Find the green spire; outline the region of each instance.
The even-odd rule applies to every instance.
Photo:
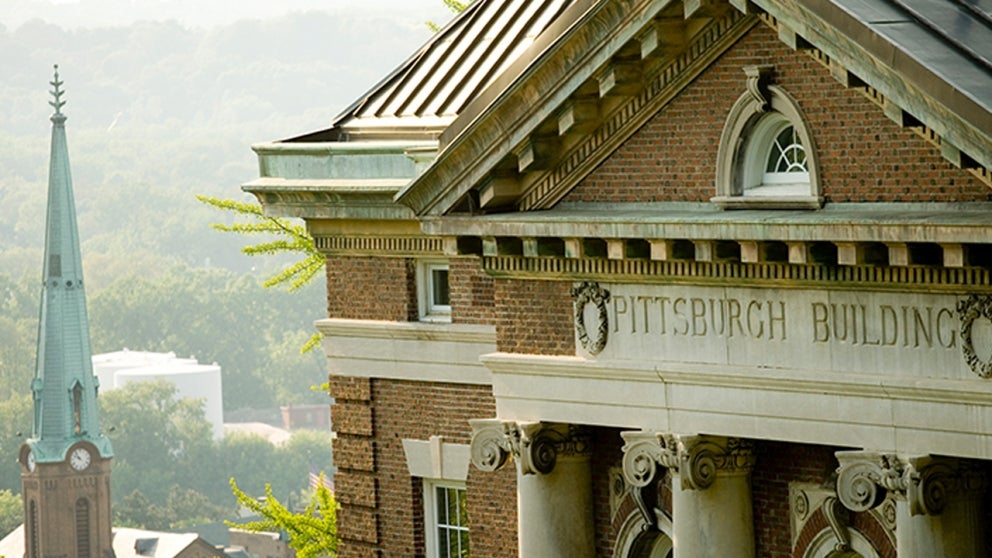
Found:
[[[63,461],[70,445],[82,440],[92,442],[104,458],[113,455],[110,443],[100,430],[97,402],[98,382],[92,371],[91,349],[78,234],[65,129],[66,116],[60,111],[64,105],[62,85],[56,64],[52,90],[54,113],[51,117],[52,128],[43,283],[40,312],[36,373],[32,385],[34,401],[34,422],[32,438],[26,442],[32,446],[37,462]]]

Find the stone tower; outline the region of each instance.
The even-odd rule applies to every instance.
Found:
[[[110,492],[111,443],[101,432],[97,404],[98,382],[92,371],[91,350],[79,243],[66,138],[63,93],[56,65],[50,104],[54,107],[51,146],[46,232],[36,371],[32,386],[34,415],[32,435],[20,449],[25,519],[25,558],[59,557],[76,558],[105,558],[113,556]]]

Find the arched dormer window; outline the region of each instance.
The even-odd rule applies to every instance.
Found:
[[[773,69],[769,66],[746,66],[747,90],[732,107],[724,127],[718,150],[716,178],[716,196],[711,200],[723,209],[747,208],[784,209],[815,209],[822,206],[823,200],[820,190],[816,155],[808,125],[796,102],[784,89],[768,83]]]

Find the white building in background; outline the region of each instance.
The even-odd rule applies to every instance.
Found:
[[[186,358],[177,357],[174,352],[160,353],[124,350],[92,356],[93,368],[103,390],[108,390],[122,387],[128,383],[161,379],[168,380],[176,386],[179,397],[205,400],[205,417],[210,423],[213,436],[217,440],[224,436],[221,367],[217,364],[199,364],[194,357]]]

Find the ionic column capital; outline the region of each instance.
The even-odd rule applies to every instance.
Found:
[[[970,494],[976,495],[986,488],[987,477],[983,470],[962,460],[925,455],[912,457],[902,457],[891,454],[865,451],[842,451],[835,454],[840,464],[838,469],[837,490],[838,497],[845,507],[856,512],[866,511],[879,505],[885,498],[888,492],[906,500],[911,515],[938,515],[943,511],[950,497],[966,497]]]
[[[589,437],[582,428],[574,425],[553,424],[540,422],[521,422],[496,419],[469,420],[473,430],[471,445],[471,458],[474,465],[484,471],[494,471],[504,466],[508,457],[512,456],[517,465],[521,474],[548,474],[553,470],[558,459],[564,457],[588,457],[590,450]]]
[[[680,475],[683,489],[704,489],[712,485],[718,474],[745,474],[750,471],[754,463],[753,445],[749,441],[737,438],[706,436],[684,436],[665,433],[636,431],[620,433],[626,443],[622,449],[624,453],[623,468],[625,479],[630,486],[641,487],[654,481],[658,466],[676,470]]]
[[[635,488],[642,488],[657,481],[656,477],[659,466],[665,468],[677,468],[679,463],[679,442],[677,436],[658,432],[631,431],[620,433],[625,442],[622,448],[623,456],[622,467],[624,478],[628,485]]]
[[[741,475],[751,473],[755,460],[752,442],[746,439],[710,436],[690,436],[681,438],[681,446],[679,471],[683,489],[705,489],[712,485],[718,475]]]

